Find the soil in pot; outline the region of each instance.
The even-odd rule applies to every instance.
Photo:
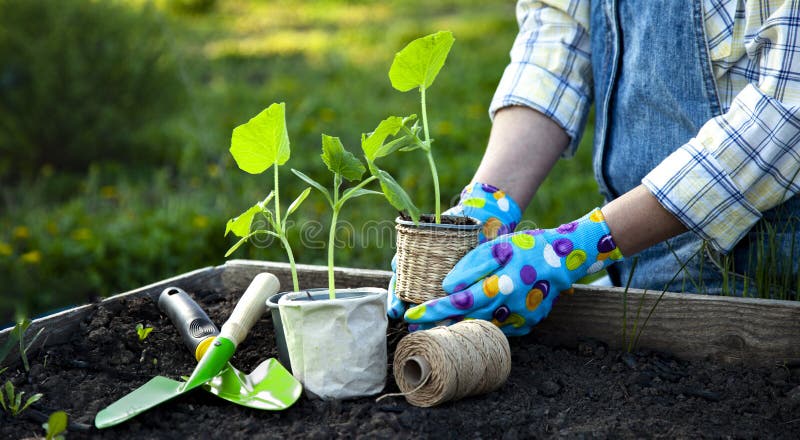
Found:
[[[176,379],[192,370],[195,362],[166,318],[149,299],[124,300],[115,306],[98,305],[68,342],[33,355],[31,373],[26,376],[16,364],[0,376],[0,382],[9,379],[28,395],[39,391],[45,395],[33,408],[42,413],[65,409],[74,425],[68,439],[93,438],[208,438],[215,439],[292,438],[487,438],[574,437],[627,438],[652,437],[721,437],[800,438],[800,365],[785,365],[766,368],[747,368],[681,360],[662,353],[643,351],[631,354],[618,353],[593,340],[584,340],[577,349],[541,346],[533,336],[511,339],[512,369],[508,382],[496,392],[427,409],[412,407],[401,398],[388,398],[376,404],[373,397],[344,401],[313,401],[303,397],[296,405],[283,412],[262,412],[233,405],[198,390],[165,404],[115,428],[99,431],[90,427],[97,411],[159,373]],[[277,356],[270,319],[265,315],[231,361],[245,372],[266,358]],[[42,436],[44,432],[31,410],[16,419],[0,414],[0,439]],[[190,292],[217,323],[223,322],[234,306],[236,299],[214,291]],[[389,327],[389,369],[395,345],[403,334],[402,323],[396,322]],[[133,327],[140,322],[155,328],[148,338],[140,344]],[[390,372],[386,392],[397,392]]]
[[[441,224],[461,226],[466,226],[475,225],[476,223],[474,219],[470,217],[464,216],[442,215],[441,218]],[[420,216],[419,223],[436,224],[435,219],[435,215],[430,215],[426,214]],[[399,215],[404,221],[413,222],[412,218],[406,214],[401,212]]]

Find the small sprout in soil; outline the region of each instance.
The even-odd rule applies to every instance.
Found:
[[[260,235],[269,235],[278,239],[285,249],[290,265],[294,290],[299,291],[297,272],[293,253],[286,236],[286,226],[289,215],[296,211],[309,194],[311,188],[306,188],[289,206],[282,218],[281,212],[279,185],[279,167],[287,162],[290,156],[290,145],[285,118],[285,103],[274,103],[246,123],[235,128],[232,135],[230,151],[240,169],[251,174],[260,174],[272,167],[274,174],[274,188],[265,199],[256,203],[243,213],[227,222],[225,235],[231,232],[241,239],[227,251],[225,257],[230,255],[251,238]],[[272,228],[271,230],[261,227],[254,221],[257,216],[262,216]]]
[[[418,89],[420,93],[421,109],[421,116],[424,139],[419,141],[413,149],[420,148],[425,151],[431,172],[434,187],[435,207],[435,223],[441,223],[440,189],[438,175],[431,149],[433,141],[430,136],[427,112],[426,91],[433,83],[436,77],[443,66],[454,41],[452,33],[448,31],[441,31],[436,33],[419,38],[411,42],[396,55],[390,68],[389,77],[394,88],[402,92]]]
[[[24,318],[18,321],[11,331],[6,342],[0,350],[0,363],[2,363],[8,355],[15,343],[18,343],[18,349],[23,365],[24,369],[27,373],[30,369],[27,353],[42,333],[44,328],[40,329],[26,345],[25,340],[25,335],[31,324],[31,320]],[[1,373],[6,369],[2,369],[0,372]]]
[[[41,425],[46,432],[45,440],[64,440],[64,434],[68,425],[68,419],[67,414],[63,411],[56,411],[49,416],[48,422]]]
[[[152,332],[153,328],[151,327],[144,327],[142,323],[138,323],[135,328],[140,342],[144,341],[149,335]]]
[[[13,417],[16,417],[26,410],[30,405],[41,399],[43,395],[39,393],[31,395],[23,404],[23,397],[25,392],[21,391],[17,394],[13,383],[8,379],[5,383],[3,390],[0,390],[0,404],[5,412],[9,414]]]

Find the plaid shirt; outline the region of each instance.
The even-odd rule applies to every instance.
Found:
[[[665,207],[693,231],[722,251],[729,251],[761,217],[762,212],[778,205],[800,191],[800,0],[703,0],[706,37],[723,114],[708,121],[688,144],[675,146],[676,150],[644,178],[643,182]],[[520,0],[516,8],[520,31],[511,50],[511,62],[504,73],[491,105],[490,114],[506,106],[519,105],[531,107],[550,117],[566,131],[572,140],[564,156],[573,155],[582,131],[581,122],[591,103],[592,89],[589,0]]]

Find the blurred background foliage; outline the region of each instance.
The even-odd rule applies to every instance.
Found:
[[[0,323],[10,320],[15,313],[35,314],[91,301],[200,267],[224,263],[224,252],[235,240],[223,237],[224,224],[271,190],[271,176],[251,176],[237,169],[228,152],[231,130],[273,102],[285,101],[293,153],[288,165],[326,182],[328,177],[319,156],[321,133],[340,137],[347,148],[358,154],[360,134],[372,130],[386,115],[418,113],[418,95],[393,91],[386,75],[394,53],[412,39],[442,29],[452,30],[457,40],[446,65],[427,97],[444,204],[448,204],[469,180],[481,157],[490,127],[486,109],[506,63],[516,31],[513,0],[392,0],[379,2],[362,0],[0,0],[0,273]],[[526,212],[525,218],[547,227],[576,217],[602,202],[591,174],[589,135],[575,159],[561,161]],[[425,211],[432,211],[431,180],[421,154],[407,153],[385,165]],[[358,244],[338,251],[337,265],[388,269],[394,243],[359,245],[359,237],[341,236]],[[355,226],[354,235],[368,221],[390,221],[397,215],[388,204],[365,198],[354,201],[343,217]],[[330,220],[324,202],[313,194],[295,216],[296,223]],[[324,250],[300,244],[300,227],[291,230],[298,263],[325,263]],[[265,247],[244,246],[231,257],[284,261],[283,251],[274,245]],[[291,201],[305,186],[286,169],[282,176],[281,197]]]

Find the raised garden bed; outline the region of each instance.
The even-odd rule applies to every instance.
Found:
[[[17,420],[0,414],[0,438],[42,437],[40,416],[56,410],[66,410],[72,424],[67,438],[283,438],[299,436],[311,438],[519,438],[555,436],[640,437],[733,437],[798,438],[800,432],[800,307],[799,303],[672,294],[665,294],[639,339],[642,349],[631,354],[619,351],[622,340],[622,298],[620,290],[577,286],[574,295],[562,297],[550,317],[529,336],[511,339],[512,369],[509,380],[499,391],[427,409],[413,407],[400,398],[388,398],[376,403],[374,398],[321,402],[304,398],[284,412],[263,412],[239,407],[196,390],[116,427],[100,431],[90,426],[97,411],[158,374],[178,379],[196,365],[167,318],[159,312],[153,300],[167,286],[179,286],[194,296],[216,323],[222,323],[254,275],[265,270],[277,275],[285,287],[291,285],[288,264],[232,261],[222,266],[203,269],[33,322],[30,333],[46,328],[30,355],[31,369],[27,376],[18,363],[0,376],[28,393],[42,392],[45,396]],[[277,357],[269,315],[265,314],[231,361],[246,372],[268,357]],[[337,287],[386,286],[391,273],[371,270],[336,269]],[[325,267],[299,266],[301,286],[323,286],[328,275]],[[402,323],[396,322],[389,329],[390,368],[394,346],[404,334]],[[155,328],[148,338],[140,343],[134,329],[138,322]],[[641,292],[630,291],[628,309],[630,324]],[[648,311],[657,294],[646,294],[643,310]],[[397,392],[390,372],[385,392]],[[0,345],[8,338],[8,330],[0,332]]]

